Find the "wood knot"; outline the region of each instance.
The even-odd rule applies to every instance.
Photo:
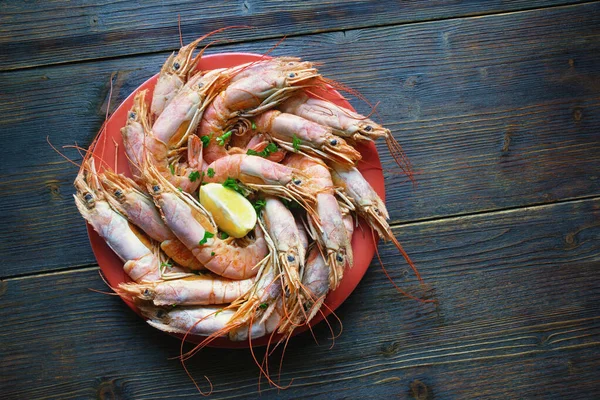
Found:
[[[576,123],[581,121],[581,120],[583,116],[583,108],[581,107],[576,107],[573,109],[572,116],[573,118]]]
[[[400,343],[396,342],[394,342],[387,344],[383,344],[381,347],[381,352],[384,356],[389,357],[394,355],[399,351],[401,347]]]
[[[63,197],[61,193],[60,188],[59,181],[57,180],[50,180],[45,182],[46,185],[49,190],[50,194],[52,200],[61,200]]]
[[[571,248],[575,246],[577,244],[576,233],[568,233],[565,237],[565,241],[569,248]]]
[[[111,379],[101,378],[101,380],[96,391],[98,399],[105,400],[103,399],[110,400],[119,399],[124,398],[123,392],[121,387],[122,386],[116,383],[116,379]]]
[[[506,131],[503,138],[503,142],[502,151],[503,155],[507,155],[510,149],[511,139],[512,141],[513,131],[511,127],[507,132]]]
[[[431,398],[431,392],[427,385],[417,379],[410,383],[410,395],[414,398],[418,400],[426,400]]]

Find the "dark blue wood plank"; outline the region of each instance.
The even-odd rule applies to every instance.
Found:
[[[382,101],[378,109],[382,120],[393,129],[415,167],[418,188],[413,188],[403,176],[386,172],[388,203],[394,223],[518,207],[597,195],[600,190],[600,97],[597,83],[600,78],[600,4],[591,4],[486,17],[291,38],[275,50],[277,55],[298,55],[323,63],[323,73],[360,90],[372,102]],[[82,218],[77,214],[71,196],[76,169],[62,160],[46,143],[47,134],[55,145],[89,144],[103,120],[107,103],[110,76],[114,74],[113,107],[158,69],[166,54],[145,56],[1,73],[0,110],[0,197],[0,250],[3,256],[2,277],[94,263]],[[212,51],[243,51],[264,52],[272,46],[273,41],[223,46]],[[395,167],[382,145],[379,149],[387,170]],[[363,102],[352,102],[362,113],[370,110]]]
[[[491,13],[496,13],[562,4],[572,4],[580,1],[552,0],[521,0],[508,2],[500,0],[482,2],[473,0],[457,2],[448,0],[432,2],[356,1],[343,3],[314,1],[287,2],[246,0],[240,1],[201,2],[188,0],[131,2],[109,0],[91,3],[82,0],[65,2],[3,2],[0,17],[0,71],[50,64],[170,50],[180,47],[177,20],[181,16],[183,37],[186,42],[206,33],[226,26],[249,25],[255,28],[249,31],[233,32],[229,35],[235,42],[294,35],[311,34],[325,31],[396,24]]]
[[[263,398],[435,398],[452,399],[475,398],[592,398],[600,389],[600,313],[600,217],[598,200],[585,200],[518,210],[415,224],[395,230],[415,260],[439,304],[437,308],[400,296],[374,264],[358,287],[337,313],[345,328],[331,350],[327,325],[319,325],[315,330],[318,346],[308,333],[291,340],[286,352],[281,378],[282,385],[294,379],[290,389],[280,392],[261,383]],[[167,359],[179,353],[179,341],[152,329],[117,298],[92,292],[88,289],[107,290],[94,268],[7,280],[0,285],[0,335],[2,342],[0,349],[0,389],[6,398],[84,398],[99,397],[159,399],[195,396],[195,390],[178,361]],[[213,398],[256,398],[258,372],[247,350],[205,349],[188,363],[191,373],[206,387],[202,377],[207,374],[214,386]],[[402,274],[395,249],[382,245],[382,258],[403,288],[412,288],[413,280]],[[278,363],[275,357],[270,363],[276,372]]]

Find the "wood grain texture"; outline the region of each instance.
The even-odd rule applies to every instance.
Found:
[[[292,387],[280,392],[261,384],[263,398],[445,398],[566,398],[591,399],[600,389],[598,348],[600,344],[600,205],[599,200],[585,200],[489,214],[413,224],[395,230],[421,270],[439,306],[417,302],[397,294],[375,264],[338,313],[345,329],[331,350],[327,326],[320,325],[313,331],[320,344],[316,345],[308,332],[290,341],[280,381],[285,384],[294,379]],[[0,287],[0,336],[3,344],[0,348],[0,390],[6,398],[120,398],[168,399],[194,397],[195,390],[177,361],[166,359],[179,353],[178,341],[150,328],[116,297],[93,293],[87,289],[106,290],[94,267],[84,270],[5,280]],[[205,349],[188,363],[191,373],[200,380],[206,373],[214,385],[213,399],[256,398],[258,372],[246,350]],[[388,246],[381,246],[382,257],[406,289],[413,282],[397,268],[397,252]]]
[[[182,1],[165,2],[157,0],[138,2],[108,0],[93,2],[80,1],[6,2],[1,3],[0,28],[0,71],[43,65],[178,49],[179,45],[177,18],[181,16],[183,37],[186,43],[203,34],[226,26],[249,25],[255,29],[228,33],[227,37],[236,42],[293,35],[312,34],[324,31],[368,27],[518,10],[562,4],[578,3],[578,1],[552,0],[521,0],[508,2],[499,0],[481,2],[472,0],[459,2],[446,0],[433,2],[356,1],[340,2],[304,1],[294,3],[271,0],[266,1],[242,0],[214,2]]]
[[[389,206],[393,223],[433,219],[445,216],[467,214],[599,195],[600,181],[600,3],[493,16],[315,35],[287,39],[276,51],[276,55],[297,55],[323,63],[323,73],[359,90],[373,102],[381,101],[378,111],[383,121],[392,128],[412,161],[419,185],[416,189],[406,182],[406,177],[388,172],[395,167],[385,147],[378,146],[384,163]],[[94,263],[82,218],[78,215],[71,198],[75,169],[52,151],[46,141],[47,134],[56,146],[90,143],[105,116],[111,76],[113,81],[112,109],[148,77],[158,71],[166,53],[93,62],[0,73],[3,89],[0,93],[0,156],[3,161],[0,165],[0,251],[3,255],[2,277],[87,265]],[[274,41],[223,46],[212,51],[267,51]],[[370,112],[365,103],[352,102],[363,113]],[[77,153],[71,150],[68,154],[75,159]]]

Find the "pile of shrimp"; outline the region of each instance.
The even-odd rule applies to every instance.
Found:
[[[203,36],[172,54],[162,67],[152,94],[145,90],[138,92],[121,133],[132,176],[120,175],[106,165],[96,165],[89,149],[75,180],[75,202],[80,213],[124,263],[123,270],[132,279],[113,288],[122,297],[134,302],[151,326],[166,332],[207,337],[199,347],[220,336],[239,342],[275,334],[287,340],[297,328],[305,327],[322,310],[326,296],[340,285],[346,270],[353,267],[352,235],[360,216],[380,238],[394,243],[412,267],[412,263],[392,233],[385,204],[356,167],[361,155],[357,146],[383,138],[397,161],[402,159],[401,149],[388,129],[363,116],[314,94],[334,82],[323,77],[313,63],[290,57],[263,58],[255,62],[214,70],[197,70],[204,49],[192,57]],[[222,183],[249,198],[258,214],[257,224],[247,236],[236,240],[219,231],[211,214],[198,201],[199,186],[206,183]]]

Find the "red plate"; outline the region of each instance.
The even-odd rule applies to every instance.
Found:
[[[151,97],[158,77],[157,73],[135,90],[116,110],[107,122],[105,131],[101,134],[93,151],[95,157],[104,159],[108,165],[114,166],[116,159],[119,173],[131,176],[124,150],[120,129],[125,125],[128,112],[132,107],[134,96],[138,91],[147,89]],[[347,269],[339,288],[328,295],[322,310],[326,316],[341,305],[356,287],[364,275],[374,255],[375,247],[370,231],[362,220],[361,226],[355,230],[352,240],[352,245],[354,252],[354,265],[352,269]],[[88,225],[88,234],[93,251],[99,265],[109,284],[114,287],[122,282],[131,281],[123,271],[123,263],[112,251],[93,229]],[[360,148],[363,158],[358,168],[384,201],[384,179],[378,154],[374,145],[370,143]],[[224,53],[204,56],[199,64],[199,68],[205,70],[230,67],[264,58],[263,56],[249,53]],[[354,109],[337,91],[331,89],[320,93],[325,98],[349,109]],[[238,347],[248,347],[248,342],[233,342],[225,338],[217,338],[209,346],[231,348]],[[252,346],[266,345],[268,337],[252,340]],[[310,322],[311,327],[323,320],[324,316],[319,314]],[[204,338],[197,336],[189,336],[185,339],[197,343]],[[141,315],[139,311],[131,302],[124,300],[135,312]],[[295,335],[309,328],[305,326],[296,330]],[[118,144],[117,150],[113,142]],[[102,165],[97,161],[96,166]]]

